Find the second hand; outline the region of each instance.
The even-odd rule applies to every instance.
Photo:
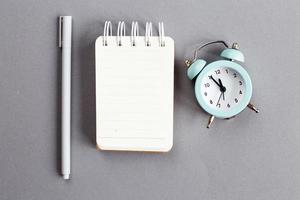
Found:
[[[219,104],[219,102],[223,93],[222,91],[218,99],[216,106],[220,105]]]
[[[225,102],[225,94],[226,88],[223,84],[220,78],[218,80],[220,85],[220,89],[223,95],[223,99]]]

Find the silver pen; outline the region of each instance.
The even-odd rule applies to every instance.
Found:
[[[61,172],[64,179],[70,179],[71,163],[71,58],[72,24],[72,16],[59,16],[59,46],[62,50],[62,77],[61,110],[61,143],[62,147],[61,148],[62,158]]]

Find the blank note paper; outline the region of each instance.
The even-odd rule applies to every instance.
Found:
[[[118,46],[117,38],[113,36],[107,37],[107,47],[103,43],[103,38],[101,35],[96,41],[96,91],[97,145],[99,149],[106,150],[147,151],[158,151],[165,152],[171,149],[173,142],[173,101],[174,55],[174,42],[170,37],[165,37],[165,46],[160,46],[159,37],[150,37],[150,46],[145,45],[145,37],[136,37],[135,46],[132,45],[131,37],[127,36],[122,38],[122,45]]]

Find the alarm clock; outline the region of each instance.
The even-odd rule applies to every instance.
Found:
[[[230,48],[225,41],[214,41],[205,44],[196,49],[194,53],[194,58],[192,61],[188,60],[184,63],[188,66],[187,75],[190,80],[195,80],[195,87],[194,87],[196,99],[199,104],[210,116],[207,126],[208,129],[211,125],[215,117],[222,119],[230,119],[234,117],[247,107],[258,113],[259,111],[250,101],[252,94],[252,84],[250,76],[244,68],[239,64],[245,60],[243,53],[239,50],[239,46],[237,43],[233,43],[232,47]],[[208,63],[204,59],[198,58],[197,53],[205,47],[218,43],[223,44],[226,48],[221,52],[220,56],[222,59]]]

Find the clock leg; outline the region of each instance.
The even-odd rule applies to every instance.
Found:
[[[259,109],[254,106],[254,105],[250,103],[247,105],[248,107],[249,108],[257,113],[259,113]]]
[[[207,127],[207,128],[211,128],[210,127],[215,117],[212,115],[211,115],[208,122]]]

